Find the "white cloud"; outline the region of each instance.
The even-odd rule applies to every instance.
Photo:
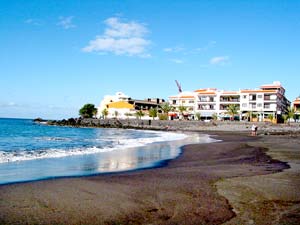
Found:
[[[110,52],[111,52],[117,55],[121,55],[125,54],[130,55],[139,55],[143,56],[145,51],[145,47],[149,44],[149,41],[145,40],[146,39],[136,37],[130,38],[123,38],[117,39],[109,37],[98,37],[94,40],[90,41],[88,46],[84,48],[83,47],[83,51],[88,52],[94,52],[92,51],[99,52],[103,51]]]
[[[29,18],[30,19],[26,19],[24,22],[24,23],[36,26],[42,25],[42,21],[37,19]]]
[[[176,64],[180,64],[184,63],[184,61],[180,59],[169,59],[170,61],[176,63]]]
[[[73,21],[72,21],[74,17],[72,16],[68,16],[70,17],[59,17],[59,22],[56,24],[64,28],[65,29],[75,28],[76,27],[73,23]]]
[[[143,37],[149,32],[147,28],[142,24],[137,23],[132,21],[127,23],[120,21],[118,17],[113,17],[105,20],[104,22],[107,27],[105,29],[103,34],[98,36],[93,40],[91,40],[87,46],[81,49],[85,52],[98,52],[102,53],[109,52],[113,53],[117,55],[123,55],[145,57],[150,57],[150,53],[147,53],[146,48],[152,43]]]
[[[164,48],[163,51],[166,52],[181,52],[185,50],[186,49],[180,46],[174,46],[176,47],[172,47]]]
[[[108,37],[119,38],[124,38],[139,37],[143,37],[148,31],[144,25],[134,22],[133,21],[128,23],[123,23],[119,21],[119,18],[113,17],[106,20],[105,19],[105,23],[108,27],[105,30],[104,35]]]
[[[224,65],[228,63],[229,61],[229,57],[227,56],[216,56],[218,57],[214,57],[210,59],[210,64],[213,65]]]

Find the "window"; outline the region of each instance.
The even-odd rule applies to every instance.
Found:
[[[257,98],[262,98],[262,95],[257,95]]]
[[[255,95],[250,95],[250,100],[251,100],[255,101],[256,99],[256,95],[254,94]]]
[[[190,100],[189,103],[194,103],[194,100]]]
[[[247,107],[247,103],[243,103],[242,106],[244,108],[246,108]]]
[[[247,95],[243,95],[243,99],[246,99],[247,97]]]
[[[174,101],[171,103],[176,104],[176,100],[172,100]]]
[[[185,103],[185,100],[182,100],[182,103]]]
[[[262,107],[262,105],[263,104],[259,103],[258,102],[257,107]]]

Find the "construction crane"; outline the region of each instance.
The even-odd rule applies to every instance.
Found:
[[[175,81],[178,88],[179,93],[183,92],[182,91],[181,85],[180,84],[176,79]]]

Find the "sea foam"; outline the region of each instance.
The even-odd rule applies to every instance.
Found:
[[[0,151],[0,163],[5,163],[22,161],[42,159],[49,158],[57,158],[89,154],[94,154],[124,149],[144,146],[152,143],[179,140],[186,138],[187,136],[186,134],[178,133],[167,132],[147,131],[140,131],[147,133],[154,133],[157,137],[129,138],[118,136],[113,137],[109,138],[101,138],[101,141],[109,141],[111,144],[104,146],[98,146],[100,145],[90,147],[70,148],[55,148],[32,150],[4,151]],[[40,139],[48,141],[58,141],[67,140],[66,138],[54,137],[41,137]]]

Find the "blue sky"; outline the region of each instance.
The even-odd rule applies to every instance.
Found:
[[[142,1],[132,0],[82,1],[74,0],[54,0],[50,1],[32,0],[0,0],[0,117],[39,118],[66,118],[78,116],[78,109],[85,103],[99,104],[104,95],[121,91],[134,98],[160,97],[164,98],[177,93],[175,78],[181,83],[183,90],[192,90],[209,87],[213,87],[223,90],[234,90],[256,87],[279,80],[286,89],[286,94],[289,100],[295,99],[300,93],[299,83],[300,59],[300,1],[262,0],[241,1],[187,0]]]

